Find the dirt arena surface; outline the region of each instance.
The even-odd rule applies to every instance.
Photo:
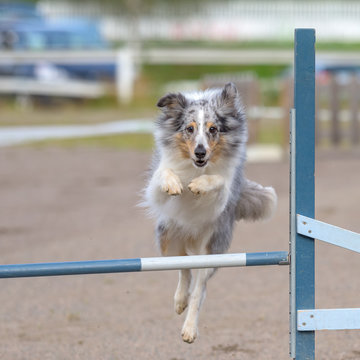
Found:
[[[1,280],[0,303],[0,360],[55,359],[113,360],[144,359],[164,360],[213,359],[288,359],[288,267],[270,267],[221,269],[209,282],[207,296],[200,317],[199,338],[191,345],[182,342],[180,335],[184,315],[178,316],[173,309],[173,296],[177,282],[177,271]],[[9,148],[0,150],[0,263],[11,263],[87,260],[157,256],[153,240],[153,224],[137,206],[151,154],[99,149]],[[360,233],[360,151],[348,153],[322,153],[317,157],[316,178],[316,218]],[[279,163],[260,163],[247,165],[247,176],[263,184],[274,186],[279,196],[279,204],[275,217],[268,223],[237,224],[231,252],[288,250],[288,162]],[[355,253],[328,245],[317,244],[316,302],[318,308],[360,307],[360,257]],[[360,331],[340,331],[317,333],[316,359],[341,360],[360,359]]]

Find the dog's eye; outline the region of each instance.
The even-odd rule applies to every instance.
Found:
[[[194,127],[192,126],[188,126],[186,129],[186,131],[190,134],[192,134],[194,131]]]
[[[213,135],[217,133],[217,128],[213,126],[209,128],[209,132]]]

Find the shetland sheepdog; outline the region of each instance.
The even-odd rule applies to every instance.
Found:
[[[245,178],[243,172],[246,158],[247,124],[243,107],[236,86],[232,83],[228,83],[222,88],[193,93],[170,93],[161,98],[156,105],[162,110],[155,125],[155,149],[149,179],[144,191],[144,204],[156,221],[156,241],[163,256],[180,256],[224,253],[230,246],[235,221],[242,219],[249,220],[258,220],[270,217],[276,206],[277,198],[273,187],[264,187]],[[174,305],[176,313],[180,314],[188,307],[185,321],[181,333],[184,342],[193,343],[198,334],[198,320],[200,308],[205,297],[207,280],[214,274],[215,269],[198,269],[193,280],[191,270],[179,270],[179,280],[174,298]]]

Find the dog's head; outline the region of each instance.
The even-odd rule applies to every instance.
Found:
[[[228,82],[223,89],[213,89],[200,93],[192,94],[170,93],[161,98],[156,105],[162,109],[162,113],[157,123],[158,137],[162,145],[171,147],[171,150],[178,150],[183,158],[191,160],[196,167],[204,167],[210,163],[215,163],[221,158],[238,156],[239,145],[245,143],[247,139],[247,127],[238,92],[234,84]]]

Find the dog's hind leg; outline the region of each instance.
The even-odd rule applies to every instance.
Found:
[[[191,278],[192,278],[190,269],[179,270],[179,280],[175,294],[174,299],[174,305],[176,313],[180,314],[185,310],[188,305],[189,294],[189,290],[191,283]]]
[[[198,321],[200,309],[203,302],[205,298],[206,292],[206,284],[209,279],[214,273],[216,269],[199,269],[196,278],[195,284],[190,297],[188,312],[182,329],[182,337],[183,341],[190,343],[194,342],[198,334]]]
[[[180,235],[181,233],[178,228],[173,228],[170,226],[160,222],[157,226],[156,231],[156,237],[158,245],[163,256],[186,256],[184,244]],[[190,269],[179,270],[179,280],[176,291],[174,297],[174,306],[176,313],[181,314],[186,308],[188,304],[189,293],[189,289],[191,284],[191,278],[192,278]]]

